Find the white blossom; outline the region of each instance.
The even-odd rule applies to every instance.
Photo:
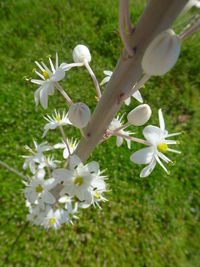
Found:
[[[44,142],[39,145],[38,145],[36,141],[33,141],[34,145],[34,147],[32,150],[29,146],[25,146],[25,148],[32,154],[28,156],[25,155],[21,157],[25,158],[25,161],[23,165],[23,169],[27,169],[28,165],[29,167],[31,172],[34,173],[36,172],[36,168],[35,163],[36,163],[40,164],[43,160],[44,157],[43,152],[48,151],[54,148],[50,147],[52,146],[47,145],[47,142]]]
[[[105,187],[105,177],[99,175],[99,164],[96,162],[91,162],[85,165],[83,165],[83,164],[77,156],[72,156],[70,159],[69,165],[69,169],[58,169],[54,170],[53,175],[56,179],[63,183],[63,188],[60,193],[61,197],[62,196],[67,193],[71,197],[75,196],[81,201],[85,201],[88,203],[92,203],[93,198],[92,193],[95,187],[96,188],[100,188]]]
[[[42,137],[44,137],[48,131],[48,130],[52,130],[58,128],[56,127],[63,126],[69,124],[71,124],[68,118],[68,114],[64,113],[66,112],[64,110],[62,116],[61,117],[60,113],[55,110],[54,109],[54,114],[51,116],[47,115],[46,118],[44,115],[45,120],[48,122],[44,127],[44,132]]]
[[[156,165],[157,161],[163,169],[168,173],[167,169],[165,167],[160,159],[167,163],[171,162],[171,160],[164,154],[169,151],[169,152],[180,153],[180,151],[175,150],[168,147],[168,145],[171,145],[178,144],[178,142],[174,140],[171,140],[165,139],[174,136],[181,134],[179,133],[168,134],[168,132],[165,128],[165,123],[163,117],[163,115],[161,109],[159,111],[159,116],[160,128],[155,126],[150,125],[144,128],[143,133],[144,136],[149,143],[149,147],[145,148],[142,149],[132,154],[130,159],[135,163],[140,164],[148,164],[148,166],[143,169],[140,174],[140,177],[147,177],[152,172]]]
[[[55,229],[55,230],[59,229],[64,221],[63,216],[64,218],[64,210],[59,208],[55,210],[48,206],[46,212],[46,214],[44,218],[43,226],[48,229],[51,228]]]
[[[63,152],[63,158],[66,159],[67,159],[69,155],[69,151],[70,150],[70,154],[74,154],[73,153],[76,149],[78,145],[78,141],[75,139],[74,141],[72,137],[72,139],[68,139],[67,137],[66,141],[68,145],[68,147],[67,146],[65,142],[63,140],[63,143],[59,143],[55,145],[54,146],[55,149],[64,149]],[[69,149],[68,151],[68,149],[69,147]]]
[[[110,80],[113,73],[112,71],[106,70],[105,69],[104,74],[107,76],[101,81],[100,85],[104,85],[106,83],[110,81],[108,80]],[[138,102],[143,103],[143,101],[142,96],[139,90],[138,90],[132,95]],[[126,105],[129,105],[131,101],[131,97],[128,98],[124,101]]]
[[[123,114],[121,117],[117,116],[117,117],[113,119],[108,128],[108,130],[113,131],[114,131],[123,125],[121,121],[122,121],[123,117]],[[130,149],[131,147],[131,142],[130,140],[120,136],[117,136],[116,140],[116,144],[118,147],[122,145],[124,139],[126,140],[128,148]],[[129,135],[134,134],[128,131],[126,131],[122,129],[121,129],[117,131],[119,133],[127,136],[131,136]]]
[[[34,204],[38,204],[43,208],[44,208],[44,204],[54,204],[56,200],[54,196],[50,193],[50,190],[55,187],[56,183],[56,182],[54,178],[47,179],[46,181],[44,178],[44,173],[38,172],[40,173],[38,173],[30,179],[30,183],[28,183],[26,189],[25,187],[24,192],[25,196],[30,203]]]
[[[62,69],[63,65],[62,63],[59,67],[58,62],[58,55],[56,52],[56,59],[55,68],[52,62],[51,58],[49,58],[50,65],[51,67],[51,71],[42,61],[40,65],[36,60],[35,62],[36,64],[39,68],[42,73],[35,71],[36,73],[41,79],[31,79],[31,82],[40,86],[35,92],[34,96],[36,104],[36,107],[39,103],[39,100],[45,110],[48,106],[48,96],[51,95],[51,97],[54,93],[55,83],[63,79],[65,75],[65,71]]]

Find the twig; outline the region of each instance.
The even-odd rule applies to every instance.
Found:
[[[121,137],[125,139],[131,140],[131,141],[143,144],[148,146],[151,144],[147,141],[142,139],[136,138],[126,135],[119,133],[120,132],[109,131],[109,134],[113,136],[117,136]]]
[[[101,91],[97,80],[95,75],[90,66],[88,62],[85,60],[84,63],[90,75],[94,82],[95,87],[97,92],[98,100],[101,98]]]
[[[25,180],[29,181],[29,177],[24,175],[18,171],[11,167],[7,164],[0,160],[0,165],[11,172],[14,173]]]
[[[55,84],[55,85],[59,92],[63,95],[67,102],[69,106],[74,103],[72,101],[71,99],[63,89],[57,81]]]

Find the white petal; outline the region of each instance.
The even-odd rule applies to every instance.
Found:
[[[58,67],[58,63],[59,65],[58,60],[58,53],[56,51],[56,70]]]
[[[147,141],[148,141],[153,145],[157,145],[163,137],[163,131],[158,127],[150,125],[149,125],[145,127],[143,131],[143,134]]]
[[[93,161],[89,163],[84,167],[87,167],[88,171],[91,172],[97,173],[99,170],[99,164],[97,162]]]
[[[113,72],[108,70],[106,70],[102,72],[104,73],[104,74],[108,76],[112,76]]]
[[[47,191],[45,191],[43,195],[43,198],[44,202],[45,202],[49,204],[54,204],[56,200],[54,196],[50,193]]]
[[[156,161],[155,158],[153,158],[150,164],[143,169],[140,174],[140,177],[143,178],[149,176],[154,169],[156,165]]]
[[[118,136],[117,135],[116,142],[117,147],[120,147],[121,146],[123,142],[123,138]]]
[[[141,164],[149,164],[152,160],[154,153],[154,148],[151,146],[152,147],[144,148],[136,152],[131,155],[130,160],[134,162],[134,163]]]
[[[69,165],[69,169],[73,169],[81,163],[82,163],[79,157],[75,155],[74,155],[70,158]]]
[[[160,108],[158,112],[159,116],[159,120],[160,128],[164,133],[165,129],[165,124],[163,114],[161,109]]]
[[[157,161],[162,168],[164,169],[167,174],[168,172],[166,168],[161,161],[157,155],[155,156]]]
[[[31,79],[31,82],[35,84],[42,85],[44,84],[44,81],[43,80]]]
[[[40,92],[40,102],[43,108],[46,109],[47,109],[48,105],[48,93],[47,88],[43,88]]]
[[[52,78],[54,81],[58,81],[62,80],[65,76],[65,72],[60,66],[56,71]]]
[[[130,97],[128,98],[123,102],[127,105],[128,106],[129,106],[131,101],[131,97]]]
[[[73,173],[70,171],[66,169],[60,168],[61,169],[57,169],[53,171],[52,175],[53,177],[58,179],[61,180],[67,179],[71,177],[72,177]]]
[[[66,159],[68,158],[69,154],[68,148],[65,148],[63,151],[63,158]]]
[[[138,90],[132,95],[138,102],[143,103],[143,99],[141,94],[139,90]]]
[[[101,82],[100,85],[104,85],[106,83],[110,80],[110,76],[105,77]]]
[[[49,56],[49,61],[51,66],[52,72],[55,73],[55,69],[51,59]]]

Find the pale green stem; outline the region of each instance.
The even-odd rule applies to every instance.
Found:
[[[0,160],[0,165],[11,172],[17,175],[25,180],[29,181],[29,177],[24,175],[18,171],[11,167],[7,164]]]

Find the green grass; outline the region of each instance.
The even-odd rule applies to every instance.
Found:
[[[91,158],[99,162],[102,169],[107,169],[111,192],[107,195],[109,202],[102,205],[102,211],[92,208],[79,212],[79,219],[74,226],[68,226],[57,232],[51,231],[47,232],[26,222],[26,210],[22,191],[23,187],[21,178],[0,168],[0,266],[112,266],[157,267],[170,266],[183,267],[200,266],[200,226],[199,222],[200,208],[199,178],[200,174],[200,124],[199,59],[200,35],[196,34],[184,42],[180,58],[175,67],[164,77],[151,79],[142,91],[144,100],[152,107],[153,113],[150,124],[158,124],[157,110],[162,106],[167,127],[170,132],[185,131],[181,138],[181,155],[170,155],[177,165],[170,167],[171,173],[168,177],[158,165],[150,177],[143,179],[139,179],[140,167],[131,163],[129,159],[132,152],[143,146],[134,144],[130,152],[125,144],[120,148],[115,147],[115,139],[111,139],[93,152]],[[0,158],[18,170],[22,169],[23,160],[20,155],[25,154],[24,144],[32,145],[33,138],[41,143],[44,124],[43,116],[45,112],[40,106],[36,113],[33,94],[37,87],[25,81],[23,76],[34,77],[34,61],[52,54],[53,59],[57,50],[61,61],[72,62],[72,50],[77,43],[87,44],[92,54],[91,65],[99,81],[103,78],[103,69],[114,69],[122,47],[117,28],[117,3],[113,0],[106,1],[58,0],[43,1],[35,0],[3,0],[0,4],[0,112]],[[62,84],[74,101],[83,100],[93,110],[96,105],[93,84],[85,69],[71,70]],[[66,105],[61,96],[56,92],[54,97],[49,98],[48,114],[55,108],[62,110]],[[131,14],[133,22],[137,20],[143,9],[144,1],[137,0]],[[60,133],[51,131],[47,136],[50,143],[54,144]],[[123,107],[121,113],[129,111],[138,103],[133,99],[130,107]],[[188,115],[188,119],[181,123],[180,115]],[[133,128],[140,138],[142,129]],[[79,133],[73,129],[69,131],[69,136]]]

